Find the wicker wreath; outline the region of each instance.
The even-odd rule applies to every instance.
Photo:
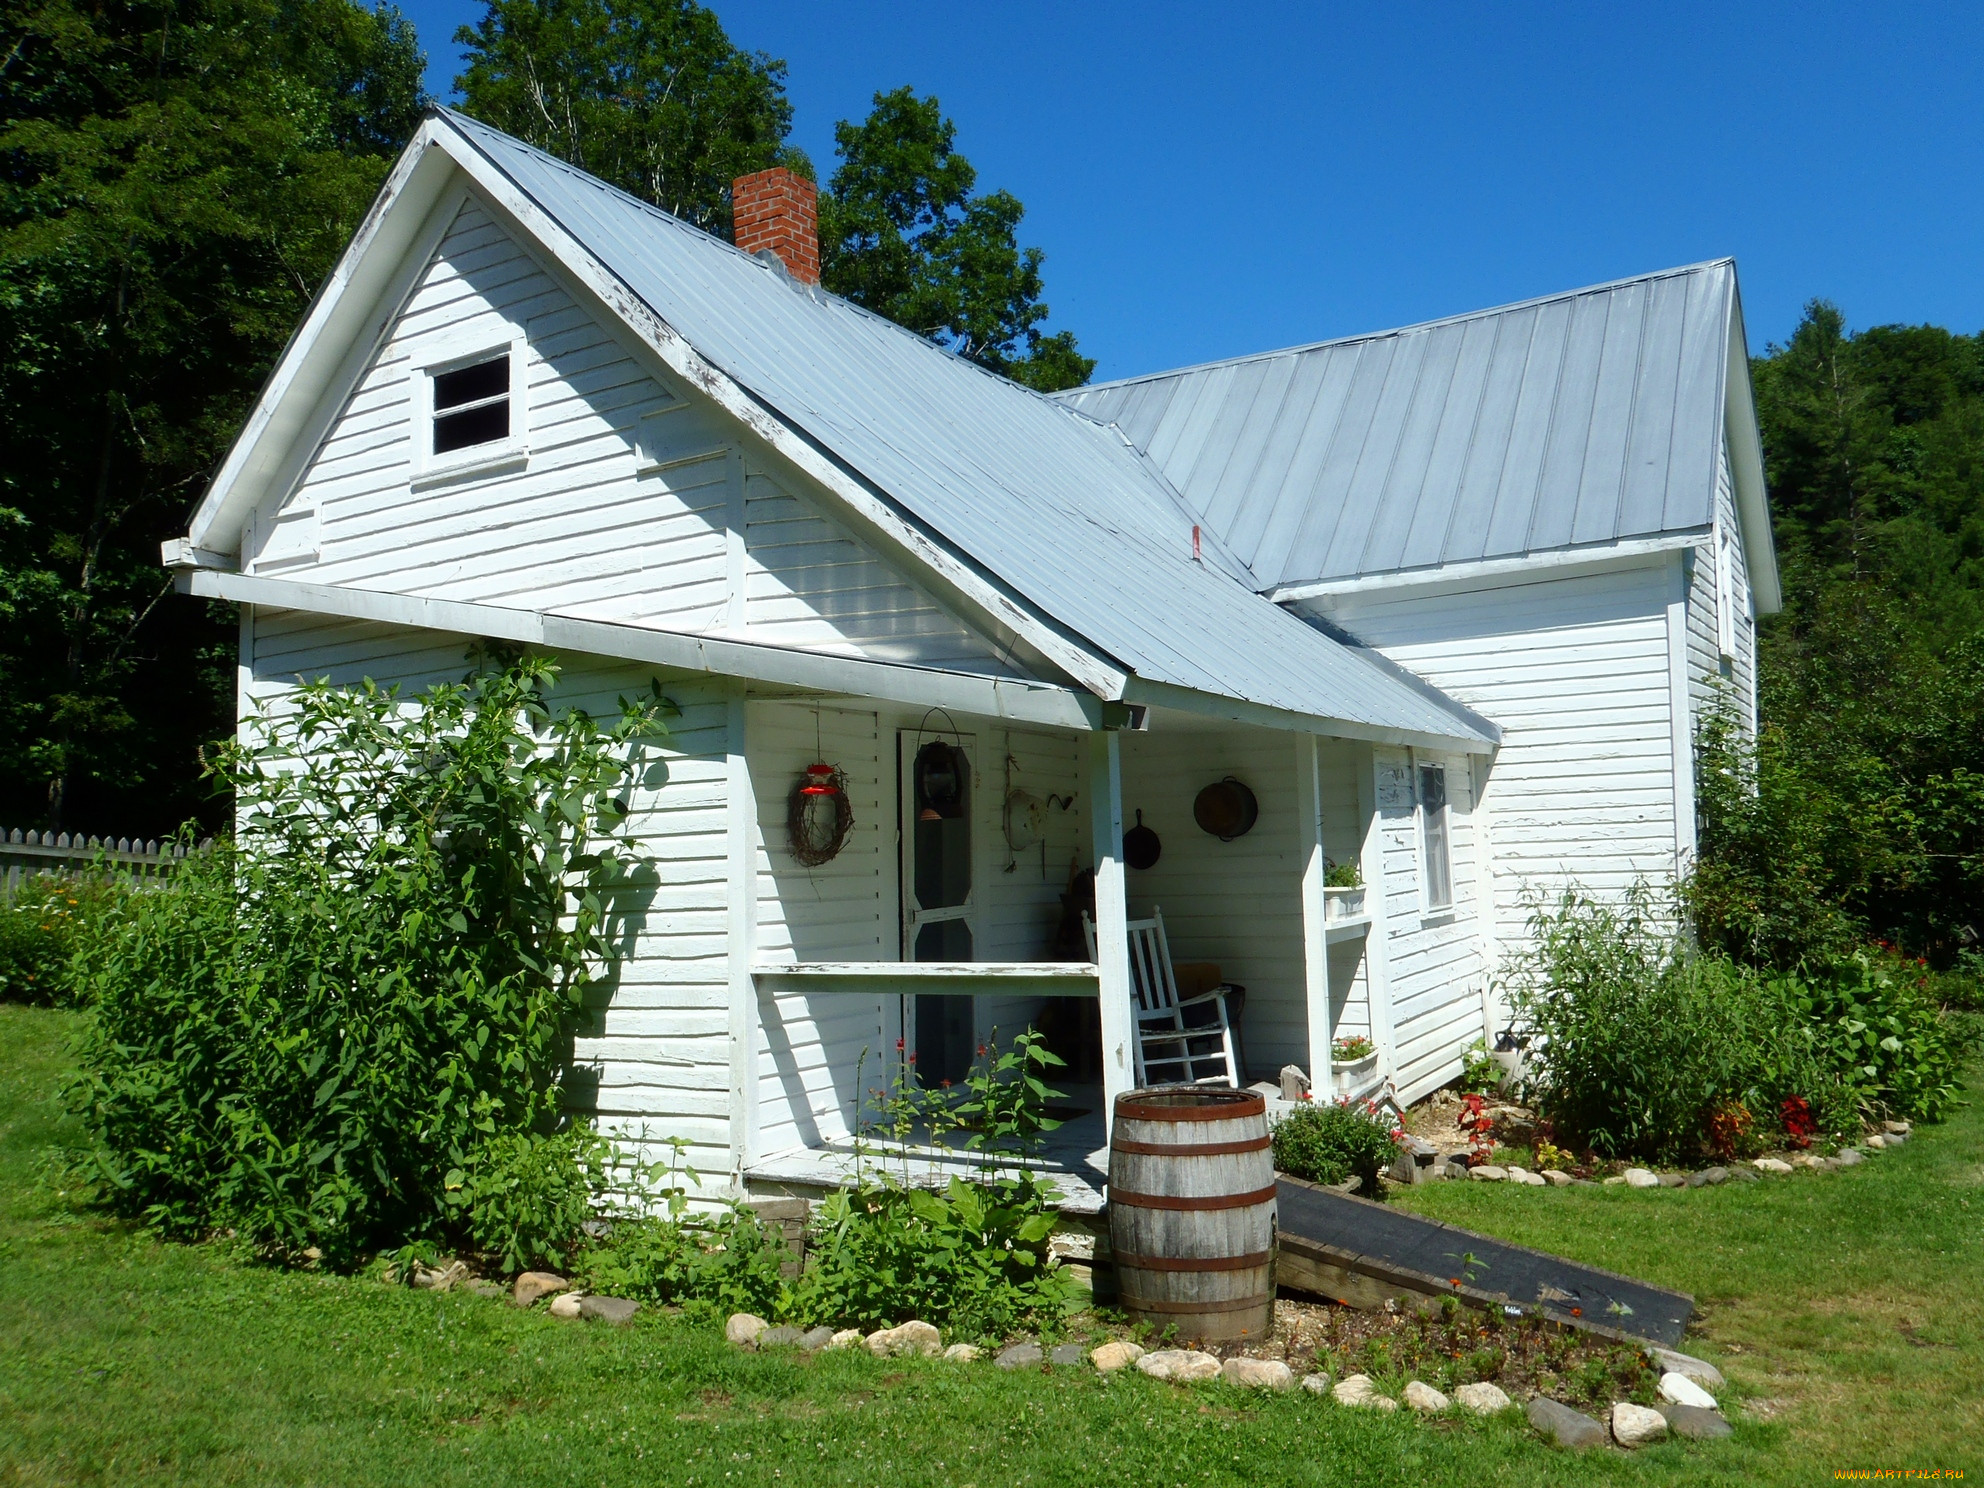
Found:
[[[788,806],[788,846],[795,859],[805,867],[817,867],[833,859],[843,848],[855,822],[844,773],[839,767],[817,764],[809,766],[790,794]],[[824,819],[828,802],[832,812],[831,828]]]

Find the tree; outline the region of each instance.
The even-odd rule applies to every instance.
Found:
[[[223,607],[167,603],[158,543],[177,532],[275,357],[420,114],[422,60],[409,25],[391,8],[369,13],[343,0],[5,0],[10,52],[1,71],[0,206],[0,564],[0,820],[156,832],[171,828],[197,805],[197,746],[228,731],[230,623]]]
[[[1791,338],[1752,364],[1787,606],[1763,631],[1759,671],[1763,738],[1750,750],[1724,725],[1710,728],[1701,748],[1702,866],[1693,886],[1705,937],[1751,959],[1774,964],[1871,935],[1946,966],[1979,949],[1984,935],[1984,340],[1928,326],[1886,326],[1850,333],[1838,307],[1815,300]]]
[[[906,87],[875,95],[873,111],[861,125],[841,120],[835,131],[839,164],[821,201],[821,278],[826,287],[995,371],[1046,392],[1086,383],[1095,363],[1080,354],[1072,332],[1042,332],[1051,310],[1041,299],[1044,255],[1038,247],[1019,248],[1016,234],[1025,209],[1009,191],[973,195],[977,172],[955,149],[955,125],[942,114],[940,101]]]
[[[714,12],[689,0],[491,0],[480,23],[459,29],[455,40],[469,51],[467,66],[456,82],[467,112],[707,231],[730,236],[729,189],[734,178],[782,163],[812,174],[803,156],[785,144],[792,123],[783,61],[734,47]]]

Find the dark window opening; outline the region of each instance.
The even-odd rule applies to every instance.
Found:
[[[506,354],[484,362],[433,376],[434,450],[435,455],[507,439],[510,433],[510,357]]]

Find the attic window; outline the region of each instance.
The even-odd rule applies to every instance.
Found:
[[[432,380],[433,408],[433,452],[437,455],[509,439],[511,428],[511,358],[507,353],[474,364],[435,374]]]

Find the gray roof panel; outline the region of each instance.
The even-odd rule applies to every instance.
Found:
[[[1735,300],[1733,263],[1720,260],[1413,327],[1069,391],[1058,399],[1124,431],[1266,589],[1696,530],[1711,522],[1724,370]]]
[[[1244,568],[1222,566],[1222,545],[1208,542],[1206,562],[1192,561],[1193,515],[1155,464],[1104,423],[980,369],[914,334],[824,293],[796,285],[772,267],[496,130],[442,110],[469,144],[704,357],[907,516],[1032,610],[1146,681],[1383,730],[1489,742],[1494,728],[1451,702],[1412,687],[1258,594]],[[1165,448],[1222,471],[1235,460],[1238,437],[1210,406],[1180,439],[1171,395],[1154,388],[1131,399],[1172,436]]]

